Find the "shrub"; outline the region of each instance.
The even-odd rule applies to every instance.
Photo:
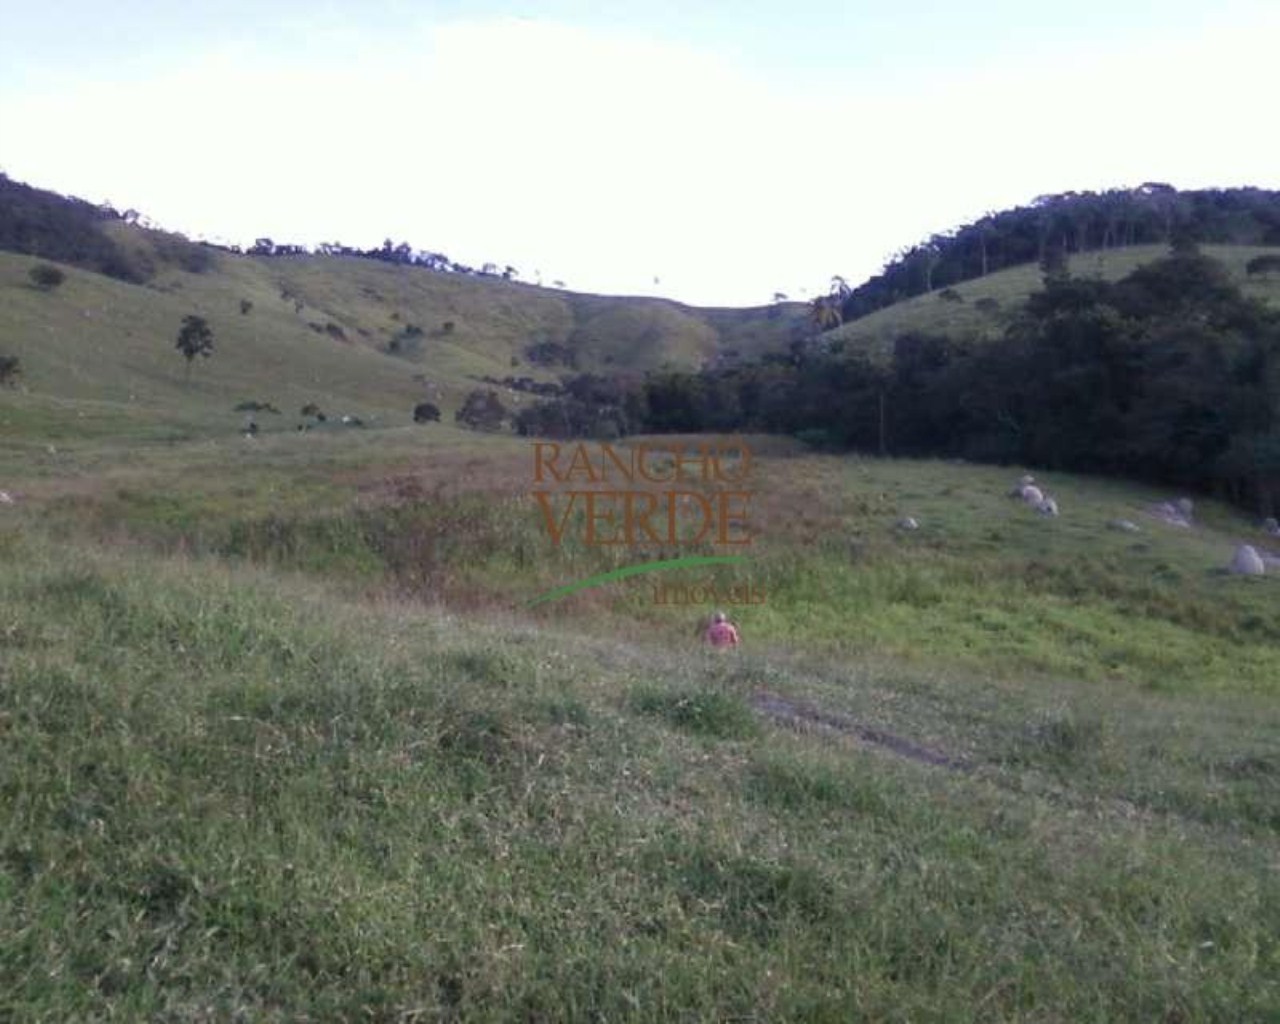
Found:
[[[1280,254],[1269,254],[1256,257],[1248,261],[1245,268],[1248,275],[1260,274],[1275,271],[1280,271]]]
[[[240,311],[242,315],[247,315],[253,307],[252,301],[245,299],[240,299]]]
[[[15,386],[17,376],[20,374],[20,359],[16,356],[0,356],[0,385]]]
[[[965,302],[963,298],[954,288],[948,287],[939,292],[938,297],[941,301],[956,303],[960,303]]]
[[[500,429],[508,413],[495,391],[476,389],[469,393],[463,405],[455,415],[456,421],[470,428],[493,431]]]
[[[415,406],[413,413],[414,423],[439,422],[441,418],[441,414],[439,409],[435,404],[428,402],[424,402]]]
[[[41,263],[34,266],[30,269],[28,274],[35,287],[43,291],[50,291],[62,284],[65,279],[65,273],[60,269],[50,264]]]

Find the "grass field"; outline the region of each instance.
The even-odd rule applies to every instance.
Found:
[[[748,644],[725,658],[699,650],[690,630],[702,607],[654,606],[649,582],[632,580],[527,611],[523,601],[547,587],[623,561],[571,543],[554,551],[531,504],[529,447],[500,439],[422,442],[410,429],[153,447],[142,459],[76,449],[15,485],[16,503],[1,509],[0,793],[0,1015],[16,1019],[300,1019],[1268,1020],[1280,1011],[1280,649],[1275,581],[1221,575],[1234,542],[1258,531],[1230,510],[1203,503],[1195,530],[1178,530],[1144,514],[1157,492],[1085,479],[1049,480],[1064,515],[1048,522],[1003,496],[1014,469],[817,457],[762,439],[755,470],[757,551],[726,574],[764,586],[767,603],[733,610]],[[1137,520],[1140,535],[1107,531],[1113,516]],[[922,522],[914,535],[891,528],[906,513]]]
[[[545,590],[655,555],[716,553],[704,543],[642,553],[585,545],[580,514],[554,546],[536,504],[530,443],[406,420],[430,378],[447,408],[478,373],[507,374],[513,337],[558,337],[629,367],[649,323],[667,324],[654,350],[679,361],[772,343],[768,316],[631,305],[347,261],[231,260],[204,276],[170,272],[143,289],[75,271],[49,295],[26,286],[27,259],[0,253],[0,349],[22,357],[25,389],[0,393],[0,1018],[0,1021],[334,1021],[1277,1021],[1280,1012],[1280,577],[1236,578],[1222,571],[1242,541],[1280,557],[1280,545],[1240,512],[1199,497],[1192,528],[1173,527],[1150,512],[1176,493],[1065,474],[1042,479],[1063,513],[1047,520],[1005,494],[1023,469],[817,455],[784,438],[753,438],[747,522],[754,539],[741,564],[633,578],[530,607]],[[657,603],[655,583],[756,588],[763,602],[727,606],[746,642],[723,656],[700,648],[694,627],[713,605]],[[183,313],[208,314],[219,348],[186,379],[172,340]],[[292,429],[304,402],[364,417],[368,429]],[[1016,270],[962,287],[965,304],[915,299],[918,310],[967,311],[978,287],[1017,289]],[[435,347],[403,358],[381,350],[409,322]],[[236,402],[272,401],[255,439],[240,438]]]

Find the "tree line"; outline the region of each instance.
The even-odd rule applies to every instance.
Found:
[[[1135,188],[1042,195],[1026,206],[988,215],[949,232],[936,234],[896,253],[879,273],[857,288],[840,288],[834,306],[840,317],[828,315],[819,327],[833,327],[899,301],[976,278],[1015,265],[1042,261],[1051,253],[1070,254],[1137,245],[1170,244],[1181,238],[1205,244],[1280,245],[1280,192],[1253,188],[1179,191],[1164,183],[1150,182]]]

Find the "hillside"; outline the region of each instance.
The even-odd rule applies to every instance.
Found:
[[[1036,263],[1028,263],[897,302],[823,333],[824,342],[843,341],[850,350],[866,351],[877,358],[888,358],[895,337],[912,332],[945,334],[957,340],[992,338],[1002,335],[1010,316],[1034,293],[1042,288],[1042,272]],[[1209,245],[1200,247],[1204,253],[1223,264],[1243,293],[1280,310],[1280,272],[1249,275],[1244,266],[1256,256],[1280,254],[1280,246]],[[1074,276],[1115,281],[1168,253],[1168,246],[1150,245],[1069,255],[1068,266]]]
[[[21,360],[20,391],[4,393],[0,411],[7,439],[92,437],[173,438],[239,427],[238,403],[271,403],[282,415],[259,417],[261,429],[294,429],[304,404],[378,424],[407,423],[415,403],[428,399],[440,405],[447,420],[480,378],[530,377],[548,382],[567,372],[642,371],[667,365],[693,369],[729,351],[747,355],[782,349],[806,327],[800,304],[741,310],[702,310],[659,299],[582,295],[483,276],[339,255],[246,256],[141,227],[82,203],[6,181],[0,193],[0,245],[18,246],[23,252],[0,252],[0,354]],[[184,315],[193,313],[206,317],[215,333],[215,355],[191,368],[190,379],[173,343]],[[45,293],[32,286],[27,274],[38,261],[32,254],[41,254],[67,272],[67,281]],[[503,400],[516,409],[528,396],[504,391]]]

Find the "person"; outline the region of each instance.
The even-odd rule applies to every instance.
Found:
[[[704,635],[704,641],[713,647],[718,648],[737,646],[740,642],[739,633],[735,626],[729,622],[724,612],[716,611],[712,617],[711,622]]]

